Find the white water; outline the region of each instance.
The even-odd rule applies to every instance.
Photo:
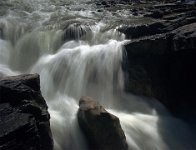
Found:
[[[39,73],[41,77],[41,87],[42,93],[47,102],[51,116],[51,125],[55,146],[55,150],[87,150],[87,144],[85,138],[81,132],[78,125],[76,116],[79,98],[84,95],[88,95],[99,101],[107,110],[120,118],[122,127],[125,132],[126,137],[130,150],[196,150],[195,136],[193,128],[184,122],[171,116],[164,107],[155,100],[126,94],[123,91],[123,73],[121,69],[122,56],[123,50],[122,46],[125,41],[123,35],[119,34],[111,24],[106,19],[110,18],[119,20],[116,16],[111,16],[111,12],[97,13],[93,12],[94,6],[90,4],[86,5],[80,1],[26,0],[11,0],[6,2],[9,6],[0,18],[0,28],[3,32],[0,42],[0,76],[10,75],[14,75],[22,73]],[[69,41],[63,42],[62,37],[64,27],[68,24],[77,23],[81,22],[91,28],[92,33],[86,35],[82,40]],[[6,6],[1,6],[1,10]]]

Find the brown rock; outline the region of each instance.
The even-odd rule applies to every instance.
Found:
[[[127,150],[128,147],[126,142],[126,138],[122,129],[120,123],[119,119],[115,116],[106,111],[99,103],[95,102],[92,98],[88,97],[82,97],[79,102],[79,103],[78,119],[80,127],[86,136],[89,142],[90,146],[91,149],[98,150]]]

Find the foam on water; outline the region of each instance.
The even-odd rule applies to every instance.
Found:
[[[12,0],[8,2],[10,7],[6,12],[6,14],[0,18],[0,76],[13,75],[24,73],[39,73],[41,78],[41,87],[42,93],[47,102],[51,116],[51,127],[55,146],[55,150],[84,150],[88,149],[87,142],[78,125],[77,118],[78,102],[80,97],[84,95],[88,95],[99,101],[107,110],[120,118],[122,127],[125,132],[126,137],[130,150],[196,150],[195,136],[195,132],[191,126],[184,122],[171,116],[169,112],[156,100],[127,94],[123,92],[124,83],[122,67],[121,69],[123,51],[124,35],[118,33],[114,26],[108,25],[102,21],[102,16],[98,19],[93,19],[96,15],[92,10],[91,5],[85,5],[85,9],[82,9],[80,5],[81,1],[25,0],[22,1]],[[63,38],[65,29],[63,25],[78,23],[87,26],[91,29],[87,30],[92,34],[86,34],[86,38],[80,38],[64,41]],[[81,29],[80,32],[74,34],[81,34]],[[75,33],[79,30],[73,30]]]

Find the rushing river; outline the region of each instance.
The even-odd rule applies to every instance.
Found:
[[[99,101],[107,110],[120,118],[121,124],[126,136],[128,144],[130,150],[196,150],[196,137],[190,125],[176,118],[172,117],[166,109],[160,104],[156,100],[139,97],[129,94],[123,92],[124,83],[123,72],[121,68],[123,51],[123,45],[126,41],[123,35],[117,32],[116,28],[123,24],[130,23],[134,23],[134,19],[126,9],[117,9],[108,11],[100,7],[98,12],[96,5],[86,0],[77,0],[73,1],[63,0],[0,0],[0,76],[13,75],[24,73],[36,73],[40,74],[41,80],[41,89],[49,107],[49,111],[51,115],[51,125],[54,141],[54,146],[55,150],[88,150],[85,138],[79,128],[76,116],[78,108],[78,102],[81,96],[86,95],[90,96]]]

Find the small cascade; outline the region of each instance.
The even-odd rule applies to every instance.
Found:
[[[85,38],[86,36],[86,38],[90,36],[91,37],[92,32],[90,27],[86,25],[76,24],[78,23],[74,23],[69,25],[68,26],[65,30],[65,32],[63,38],[66,41],[73,40],[77,40],[81,39],[84,40]]]

